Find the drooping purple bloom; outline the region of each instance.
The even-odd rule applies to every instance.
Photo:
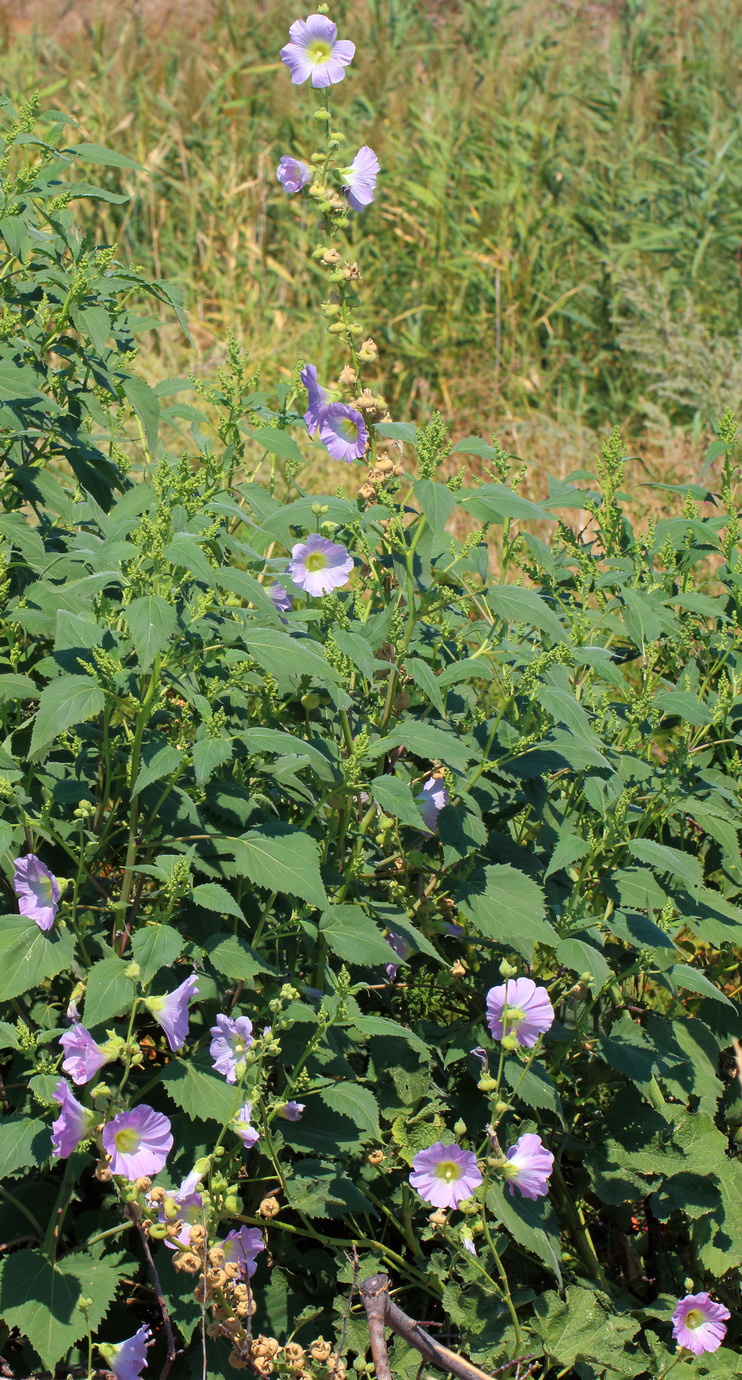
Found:
[[[530,978],[522,977],[491,988],[487,994],[487,1023],[494,1039],[501,1040],[505,1034],[514,1036],[523,1048],[532,1048],[542,1034],[549,1030],[556,1016],[546,988],[539,986]]]
[[[169,995],[148,997],[144,1004],[164,1031],[171,1051],[175,1052],[181,1048],[187,1038],[189,1025],[189,1004],[191,997],[198,993],[198,975],[192,974]]]
[[[83,1024],[78,1022],[61,1036],[59,1042],[66,1053],[61,1067],[72,1079],[75,1084],[81,1085],[90,1081],[109,1060],[106,1051],[97,1044]]]
[[[220,1013],[216,1018],[216,1024],[210,1031],[212,1038],[209,1050],[214,1061],[214,1069],[225,1077],[227,1083],[235,1084],[239,1073],[244,1072],[245,1062],[245,1052],[253,1042],[252,1023],[248,1017],[240,1016],[235,1019]]]
[[[415,797],[427,831],[433,834],[436,830],[438,817],[443,808],[448,804],[449,794],[443,779],[436,776],[431,776],[425,782],[421,790]]]
[[[245,1102],[237,1114],[234,1124],[234,1128],[241,1139],[246,1149],[252,1148],[260,1138],[259,1132],[251,1125],[252,1103]]]
[[[281,59],[291,72],[291,79],[294,84],[301,84],[311,77],[312,85],[316,88],[322,88],[338,83],[344,79],[345,73],[344,68],[352,61],[356,46],[350,41],[337,39],[337,26],[324,15],[312,14],[305,20],[296,20],[289,29],[290,42],[280,50]]]
[[[202,1177],[198,1170],[193,1170],[183,1181],[179,1189],[169,1192],[165,1202],[159,1201],[155,1205],[150,1201],[150,1210],[156,1210],[159,1222],[166,1222],[174,1220],[167,1210],[169,1199],[177,1211],[177,1219],[183,1223],[181,1229],[173,1239],[167,1238],[164,1244],[171,1249],[186,1248],[190,1245],[190,1230],[192,1226],[203,1221],[203,1197],[197,1190]]]
[[[235,1230],[230,1231],[221,1246],[225,1256],[225,1261],[229,1263],[233,1262],[240,1265],[243,1276],[249,1279],[255,1273],[257,1256],[264,1248],[264,1240],[262,1234],[258,1229],[242,1226],[239,1231]]]
[[[60,1115],[52,1124],[52,1148],[54,1157],[68,1158],[82,1141],[87,1138],[96,1122],[96,1115],[78,1102],[66,1081],[62,1078],[57,1085],[52,1095],[60,1106]]]
[[[322,409],[319,418],[320,438],[333,459],[349,463],[364,456],[368,442],[368,431],[362,415],[354,408],[341,402],[331,402]]]
[[[297,543],[292,549],[292,559],[288,567],[289,574],[295,585],[311,596],[319,597],[346,584],[353,568],[353,558],[343,545],[334,543],[316,534],[310,534],[305,543]]]
[[[502,1166],[502,1171],[508,1181],[509,1192],[512,1197],[516,1186],[523,1197],[533,1200],[548,1193],[548,1181],[554,1167],[554,1155],[543,1146],[540,1136],[533,1133],[525,1133],[507,1152],[507,1163]]]
[[[307,164],[300,160],[295,159],[289,156],[284,156],[280,159],[277,169],[276,175],[286,194],[291,195],[300,191],[311,179],[311,171]]]
[[[289,1122],[298,1122],[307,1106],[297,1101],[291,1100],[283,1105],[280,1110],[280,1114]]]
[[[13,885],[16,895],[19,899],[19,912],[34,921],[42,931],[50,931],[57,913],[60,894],[59,886],[56,879],[43,862],[35,855],[31,853],[14,860],[14,871]]]
[[[375,152],[368,146],[363,146],[356,155],[351,165],[342,170],[343,189],[352,210],[361,213],[374,199],[376,181],[380,168],[379,160]]]
[[[275,582],[268,588],[267,593],[272,600],[277,611],[282,612],[290,611],[293,604],[292,596],[277,582]]]
[[[98,1349],[105,1359],[108,1367],[117,1380],[136,1380],[147,1366],[146,1348],[152,1337],[151,1329],[146,1325],[142,1325],[134,1336],[118,1344],[106,1343],[97,1344]]]
[[[390,931],[386,936],[386,941],[403,962],[407,960],[411,951],[408,942],[400,935]],[[388,978],[393,982],[396,978],[397,973],[400,965],[393,962],[386,965],[385,971]]]
[[[714,1352],[719,1348],[724,1340],[727,1329],[724,1323],[731,1317],[730,1312],[724,1305],[714,1302],[706,1291],[698,1294],[689,1295],[679,1301],[672,1315],[673,1328],[672,1335],[679,1345],[699,1356],[706,1352]]]
[[[163,1168],[173,1144],[173,1136],[169,1119],[148,1106],[141,1104],[128,1111],[119,1113],[104,1127],[102,1135],[103,1146],[111,1158],[111,1172],[133,1181],[140,1177],[155,1175]]]
[[[422,1198],[437,1208],[455,1208],[472,1195],[482,1182],[482,1177],[474,1154],[454,1144],[445,1145],[440,1141],[415,1155],[409,1182]]]
[[[322,412],[328,406],[329,398],[325,389],[318,383],[316,366],[308,364],[302,371],[300,377],[308,395],[308,406],[303,416],[310,438],[319,430]]]

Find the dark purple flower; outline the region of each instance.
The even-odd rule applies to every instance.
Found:
[[[173,1138],[169,1119],[143,1103],[128,1111],[119,1113],[104,1127],[102,1135],[103,1146],[111,1158],[111,1172],[133,1181],[140,1177],[155,1175],[163,1168],[173,1144]]]
[[[90,1081],[109,1060],[106,1051],[97,1044],[82,1023],[77,1023],[60,1037],[59,1042],[66,1053],[61,1067],[72,1079],[75,1084],[81,1085]]]
[[[316,88],[322,88],[338,83],[344,79],[345,73],[344,68],[351,62],[355,52],[355,44],[346,40],[337,40],[337,27],[325,15],[311,14],[306,21],[298,20],[291,25],[289,32],[290,42],[281,49],[280,57],[291,73],[293,84],[301,84],[311,77],[312,85]]]
[[[85,1108],[77,1101],[65,1080],[60,1080],[51,1096],[60,1104],[60,1115],[52,1124],[52,1148],[54,1157],[68,1158],[82,1141],[88,1137],[97,1119],[93,1112]]]
[[[146,1348],[152,1337],[151,1329],[146,1325],[142,1325],[134,1336],[118,1344],[106,1343],[98,1344],[98,1349],[105,1359],[108,1367],[117,1380],[136,1380],[147,1365]]]
[[[216,1024],[210,1031],[212,1038],[209,1050],[214,1061],[214,1069],[223,1075],[228,1083],[233,1084],[237,1081],[238,1071],[241,1075],[245,1067],[245,1053],[253,1042],[252,1023],[247,1017],[240,1016],[235,1019],[223,1014],[216,1016]]]
[[[454,1144],[445,1145],[440,1141],[418,1153],[413,1160],[413,1168],[409,1178],[410,1183],[423,1199],[437,1208],[455,1208],[472,1195],[482,1182],[482,1177],[474,1154]]]
[[[353,558],[343,545],[333,543],[317,534],[311,534],[304,543],[297,543],[292,549],[292,559],[288,568],[289,575],[296,586],[311,596],[319,597],[346,584],[353,568]]]
[[[258,1229],[243,1226],[238,1230],[231,1230],[221,1245],[227,1263],[233,1262],[240,1265],[243,1276],[249,1279],[256,1272],[256,1257],[264,1248],[264,1240],[262,1234]]]
[[[378,157],[369,146],[363,146],[356,155],[351,165],[341,171],[344,191],[351,209],[359,213],[363,211],[374,199],[376,181],[380,168]]]
[[[57,880],[42,861],[31,853],[14,860],[14,871],[13,885],[16,895],[19,899],[19,912],[34,921],[42,931],[50,931],[57,913],[60,894]]]
[[[348,462],[361,458],[365,453],[368,442],[368,431],[363,417],[357,410],[346,404],[339,402],[331,402],[324,407],[319,415],[320,438],[333,459]]]
[[[192,996],[198,993],[197,976],[193,973],[173,992],[164,996],[155,996],[147,998],[144,1004],[165,1032],[170,1049],[174,1052],[180,1049],[187,1039],[189,1023],[189,1002]]]
[[[283,188],[284,192],[289,195],[299,192],[311,179],[311,171],[307,164],[300,160],[295,159],[289,156],[283,156],[279,162],[276,175]]]
[[[730,1317],[730,1312],[724,1305],[715,1303],[707,1292],[689,1295],[679,1301],[672,1315],[673,1327],[672,1337],[682,1346],[698,1356],[706,1352],[714,1352],[721,1346],[727,1331],[725,1324]]]
[[[448,804],[449,795],[443,779],[436,776],[432,776],[425,781],[421,791],[415,796],[426,830],[432,834],[436,831],[438,817],[442,809]]]
[[[508,1181],[510,1195],[513,1196],[515,1186],[524,1197],[533,1200],[548,1193],[548,1181],[554,1166],[554,1155],[544,1147],[539,1135],[533,1133],[525,1133],[507,1152],[507,1161],[502,1167],[502,1171]]]
[[[494,1038],[500,1040],[505,1034],[514,1036],[523,1048],[532,1048],[542,1034],[549,1030],[554,1020],[555,1014],[546,989],[526,976],[492,988],[487,992],[487,1023]]]
[[[280,1113],[288,1122],[296,1122],[300,1120],[305,1108],[305,1104],[293,1100],[284,1104],[280,1109]]]
[[[314,435],[320,427],[321,415],[329,402],[329,398],[325,389],[318,383],[316,366],[308,364],[301,372],[300,376],[308,395],[308,406],[303,416],[310,437]]]
[[[408,942],[400,935],[390,931],[386,936],[386,941],[403,962],[407,960],[411,951]],[[385,970],[388,977],[392,983],[395,979],[400,965],[392,962],[387,964]]]

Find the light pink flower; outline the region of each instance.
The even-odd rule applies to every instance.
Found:
[[[153,1176],[163,1168],[173,1144],[173,1136],[169,1119],[148,1106],[141,1104],[128,1111],[117,1114],[103,1129],[102,1142],[105,1149],[111,1157],[110,1167],[113,1174],[121,1176],[133,1181],[142,1176]]]
[[[368,146],[363,146],[356,155],[351,165],[341,171],[341,176],[345,195],[352,210],[361,213],[374,199],[376,181],[380,168],[379,160],[375,152]]]
[[[672,1337],[682,1346],[698,1356],[706,1352],[714,1352],[721,1346],[727,1331],[725,1324],[730,1317],[730,1312],[724,1305],[714,1302],[706,1291],[698,1294],[689,1295],[679,1301],[672,1315],[673,1327]]]
[[[279,1109],[282,1116],[289,1122],[296,1122],[300,1120],[303,1113],[306,1108],[306,1104],[303,1104],[297,1101],[292,1100],[287,1102]]]
[[[289,156],[283,156],[279,162],[276,174],[278,179],[287,195],[291,195],[300,191],[311,179],[311,171],[307,164],[300,160],[295,159]]]
[[[294,84],[301,84],[311,77],[312,85],[316,88],[322,88],[338,83],[344,79],[345,73],[344,68],[351,62],[355,52],[355,45],[350,41],[337,39],[337,26],[324,15],[312,14],[305,20],[297,20],[291,26],[289,32],[290,42],[280,50],[281,59],[291,72],[291,79]]]
[[[533,1200],[548,1193],[549,1186],[548,1181],[554,1167],[554,1155],[544,1147],[539,1135],[533,1133],[525,1133],[507,1152],[507,1161],[502,1167],[502,1172],[508,1181],[509,1192],[512,1197],[516,1186],[523,1197]]]
[[[166,1209],[169,1199],[177,1211],[177,1219],[183,1223],[174,1240],[167,1238],[164,1243],[169,1248],[175,1250],[180,1246],[186,1248],[190,1245],[191,1226],[202,1223],[204,1216],[202,1195],[197,1190],[202,1177],[197,1170],[193,1170],[182,1182],[179,1189],[170,1191],[165,1201],[149,1202],[150,1211],[157,1213],[158,1221],[167,1222],[174,1220],[172,1216],[168,1216]]]
[[[472,1195],[482,1182],[482,1177],[474,1154],[454,1144],[448,1145],[438,1142],[415,1155],[409,1182],[422,1198],[437,1208],[455,1208]]]
[[[137,1380],[143,1369],[147,1367],[147,1344],[151,1341],[152,1333],[148,1325],[142,1325],[135,1335],[118,1344],[106,1343],[98,1344],[98,1349],[105,1359],[116,1380]]]
[[[244,1072],[245,1062],[245,1052],[253,1042],[253,1025],[248,1017],[239,1016],[235,1019],[220,1013],[216,1018],[216,1025],[210,1029],[211,1036],[210,1053],[214,1061],[213,1068],[223,1075],[228,1083],[232,1084],[236,1083],[238,1074]]]
[[[240,1137],[246,1149],[251,1149],[260,1138],[259,1132],[251,1125],[252,1103],[245,1102],[237,1114],[234,1124],[234,1129]]]
[[[57,1085],[52,1095],[60,1106],[60,1115],[52,1124],[52,1149],[54,1157],[68,1158],[82,1141],[89,1136],[96,1121],[95,1113],[81,1105],[76,1099],[66,1081],[62,1078]]]
[[[448,804],[449,795],[443,779],[436,776],[432,776],[425,781],[421,791],[415,796],[426,830],[432,834],[436,831],[438,817],[442,809]]]
[[[185,1042],[188,1034],[189,1020],[189,1004],[191,997],[198,993],[197,976],[192,974],[170,994],[163,996],[153,996],[146,999],[144,1004],[165,1032],[170,1049],[174,1052],[180,1049]]]
[[[505,1035],[514,1035],[521,1047],[532,1048],[542,1034],[549,1030],[554,1020],[555,1014],[546,988],[539,986],[530,978],[522,977],[491,988],[487,994],[487,1023],[494,1038],[500,1040]],[[503,1028],[503,1015],[505,1019],[505,1028]]]
[[[319,419],[320,439],[333,459],[351,462],[364,456],[368,443],[368,430],[362,414],[349,405],[336,401],[326,405],[321,412]]]
[[[316,534],[311,534],[305,542],[294,545],[288,571],[293,583],[312,597],[319,597],[346,584],[353,569],[353,558],[343,545],[334,543]]]
[[[317,370],[314,365],[307,365],[301,372],[300,378],[308,394],[308,406],[303,416],[310,438],[319,430],[322,413],[329,402],[329,398],[325,389],[318,383]]]
[[[42,931],[50,931],[57,913],[60,894],[60,890],[56,879],[46,866],[36,855],[30,853],[14,861],[14,871],[13,885],[16,895],[19,899],[19,912],[34,921]]]
[[[61,1036],[59,1041],[66,1055],[61,1066],[75,1084],[81,1085],[90,1081],[109,1060],[109,1057],[104,1049],[96,1043],[84,1025],[78,1022]]]
[[[243,1226],[238,1230],[231,1230],[221,1244],[226,1262],[234,1262],[240,1265],[244,1277],[251,1278],[257,1268],[256,1257],[264,1248],[265,1243],[262,1234],[258,1229]]]

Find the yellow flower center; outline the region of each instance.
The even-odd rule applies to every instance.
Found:
[[[703,1313],[699,1310],[693,1309],[687,1313],[684,1324],[692,1330],[703,1324],[706,1320]]]
[[[134,1127],[126,1127],[115,1133],[114,1138],[115,1144],[118,1151],[123,1154],[133,1153],[138,1148],[139,1142],[139,1133]]]
[[[516,1026],[525,1019],[525,1013],[522,1009],[515,1007],[507,1007],[505,1026]]]
[[[321,65],[327,62],[331,55],[331,48],[328,42],[320,40],[314,40],[308,50],[308,56],[313,65]]]
[[[448,1182],[459,1180],[462,1176],[461,1166],[453,1161],[441,1161],[436,1165],[434,1173],[436,1177]]]
[[[339,430],[345,438],[351,441],[356,440],[358,436],[358,427],[351,419],[344,417],[340,419]]]
[[[327,565],[327,558],[325,553],[321,551],[314,551],[307,556],[305,564],[308,571],[317,571],[325,569]]]
[[[243,1053],[245,1049],[245,1045],[244,1041],[237,1041],[234,1046],[234,1052],[239,1055]]]

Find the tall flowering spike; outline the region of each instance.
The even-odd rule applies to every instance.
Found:
[[[189,1004],[191,997],[198,993],[198,977],[193,973],[174,991],[166,996],[152,997],[145,1000],[144,1004],[165,1032],[171,1051],[175,1052],[181,1048],[185,1042],[188,1034],[189,1020]]]
[[[532,1048],[542,1034],[549,1030],[556,1016],[547,991],[528,977],[522,977],[491,988],[487,994],[487,1023],[494,1039],[500,1040],[506,1035],[514,1035],[523,1048]]]
[[[332,402],[325,406],[319,417],[320,439],[333,459],[344,461],[348,463],[361,458],[365,453],[368,443],[368,430],[361,414],[349,405],[339,402]]]
[[[103,1146],[111,1158],[111,1172],[133,1181],[143,1176],[153,1176],[163,1168],[173,1144],[173,1136],[169,1119],[143,1103],[129,1111],[119,1113],[104,1127],[102,1135]]]
[[[311,171],[307,164],[300,160],[296,160],[289,156],[283,156],[280,160],[277,168],[276,175],[286,194],[291,195],[300,191],[311,180]]]
[[[252,1103],[245,1102],[237,1114],[234,1124],[234,1128],[246,1149],[252,1148],[260,1138],[259,1132],[251,1125],[252,1109]]]
[[[308,395],[308,406],[303,416],[310,438],[319,430],[322,414],[329,402],[329,397],[325,389],[318,383],[317,370],[314,365],[307,365],[302,371],[300,377]]]
[[[110,1059],[111,1055],[95,1042],[86,1028],[79,1022],[61,1036],[59,1041],[66,1055],[61,1066],[76,1085],[88,1083]]]
[[[482,1182],[482,1177],[474,1154],[454,1144],[448,1145],[438,1142],[415,1155],[409,1182],[422,1198],[437,1208],[455,1208],[473,1194]]]
[[[352,61],[356,47],[350,40],[337,40],[337,26],[324,15],[312,14],[305,20],[296,20],[289,29],[290,42],[280,50],[280,58],[289,69],[293,84],[301,84],[310,78],[314,88],[323,88],[343,81],[345,74],[344,68]]]
[[[146,1348],[152,1337],[151,1329],[144,1324],[134,1336],[118,1344],[106,1343],[98,1344],[98,1349],[105,1359],[108,1367],[113,1373],[117,1380],[136,1380],[147,1366]]]
[[[256,1260],[257,1256],[264,1248],[265,1243],[262,1234],[258,1229],[243,1226],[238,1230],[231,1230],[221,1245],[224,1252],[225,1262],[238,1264],[245,1278],[251,1278],[257,1267]]]
[[[60,894],[60,890],[56,879],[43,862],[35,855],[31,853],[14,860],[13,888],[19,900],[19,912],[34,921],[42,931],[50,931],[57,913]]]
[[[353,568],[353,559],[346,548],[316,534],[311,534],[305,543],[297,543],[292,549],[292,558],[287,570],[295,585],[311,596],[319,597],[346,584]]]
[[[548,1181],[554,1167],[554,1155],[544,1147],[540,1137],[533,1133],[525,1133],[507,1152],[507,1160],[502,1166],[502,1172],[508,1181],[509,1191],[512,1197],[516,1186],[523,1197],[533,1200],[548,1193]]]
[[[363,146],[356,155],[350,166],[342,170],[343,189],[351,209],[360,213],[374,200],[376,181],[380,168],[378,157],[370,146]]]
[[[679,1345],[699,1356],[705,1352],[714,1352],[721,1346],[727,1331],[725,1324],[730,1317],[730,1312],[724,1305],[714,1302],[706,1291],[698,1294],[690,1295],[679,1301],[672,1315],[673,1328],[672,1335]]]
[[[253,1026],[249,1018],[241,1016],[234,1019],[221,1013],[216,1018],[216,1024],[211,1030],[210,1052],[214,1061],[213,1068],[223,1075],[228,1083],[232,1084],[236,1083],[238,1075],[244,1071],[246,1051],[253,1042]]]
[[[406,961],[411,951],[408,942],[400,935],[390,931],[386,936],[386,941],[402,962]],[[396,978],[397,973],[400,965],[393,962],[386,965],[385,971],[388,978],[393,982]]]
[[[53,1157],[68,1158],[82,1141],[89,1136],[96,1121],[96,1115],[91,1111],[83,1107],[76,1099],[66,1081],[61,1079],[51,1096],[60,1104],[60,1115],[52,1124],[52,1147]]]
[[[427,779],[419,793],[415,796],[426,830],[431,833],[436,832],[439,813],[449,802],[449,794],[442,777],[432,776]]]

